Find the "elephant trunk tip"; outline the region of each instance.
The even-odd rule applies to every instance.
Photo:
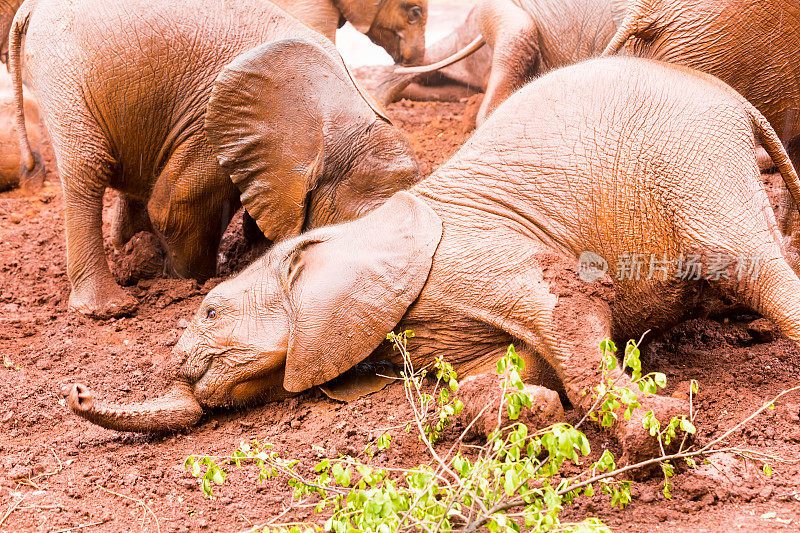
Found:
[[[112,430],[145,433],[160,433],[180,430],[197,424],[203,414],[203,410],[184,383],[174,383],[163,397],[141,403],[117,406],[98,401],[92,391],[85,384],[77,383],[63,389],[70,411],[95,424]]]
[[[91,390],[85,385],[80,383],[76,383],[69,387],[68,387],[65,394],[68,406],[75,413],[80,415],[89,411],[90,411],[94,403],[94,396]]]

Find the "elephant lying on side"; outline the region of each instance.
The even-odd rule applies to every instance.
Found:
[[[274,3],[288,12],[302,22],[335,42],[336,29],[349,21],[356,30],[368,36],[372,42],[386,50],[396,63],[411,65],[421,63],[425,52],[425,29],[427,17],[427,0],[273,0]]]
[[[317,229],[278,244],[243,273],[211,290],[174,350],[181,366],[166,396],[140,404],[114,406],[100,402],[81,384],[69,391],[69,406],[79,415],[108,428],[131,431],[168,430],[197,423],[205,407],[230,405],[277,397],[327,382],[367,357],[397,357],[382,341],[392,328],[414,330],[409,346],[417,366],[429,363],[435,355],[445,354],[462,376],[487,372],[512,341],[526,360],[530,381],[552,368],[573,405],[585,411],[593,401],[588,389],[601,381],[601,339],[638,338],[646,329],[663,330],[693,315],[693,305],[712,289],[732,295],[772,320],[794,341],[800,341],[800,280],[785,259],[783,247],[754,156],[755,142],[760,141],[774,158],[795,198],[800,196],[800,183],[775,133],[760,113],[732,89],[717,79],[685,68],[630,57],[594,60],[555,71],[530,84],[507,100],[448,163],[407,192],[400,192],[367,216],[344,224]],[[629,452],[637,451],[643,408],[630,421],[620,420],[614,431]],[[651,395],[640,402],[663,420],[685,404],[672,398]],[[752,259],[741,272],[725,266],[716,279],[710,267],[718,257]],[[624,264],[624,258],[658,259],[660,269],[651,277]],[[702,279],[678,275],[681,257],[702,265]],[[576,268],[576,258],[608,264],[607,276]],[[611,377],[631,387],[630,379],[617,368]]]
[[[796,168],[800,168],[800,54],[800,1],[791,0],[630,0],[623,23],[603,54],[610,55],[624,48],[636,55],[685,65],[717,76],[745,96],[769,121],[784,143],[794,140],[789,146],[789,154]]]
[[[354,83],[331,42],[265,0],[210,1],[204,0],[129,0],[125,2],[40,0],[26,3],[18,10],[10,35],[10,66],[18,95],[21,89],[20,51],[24,41],[26,82],[35,89],[56,152],[65,198],[68,273],[72,288],[69,307],[93,316],[106,317],[133,312],[137,302],[114,282],[104,255],[101,227],[102,195],[108,185],[123,195],[111,238],[120,245],[137,232],[151,227],[163,238],[171,271],[180,276],[203,279],[215,274],[218,240],[241,201],[267,238],[273,240],[309,228],[357,217],[419,180],[418,164],[404,137]],[[27,143],[23,126],[21,140]]]
[[[486,118],[499,104],[533,77],[553,69],[569,65],[599,55],[614,35],[623,19],[625,0],[481,0],[470,12],[466,21],[449,35],[431,46],[425,53],[425,61],[433,64],[427,66],[402,69],[384,76],[374,94],[384,103],[392,102],[412,82],[419,79],[421,74],[435,72],[460,83],[484,90],[486,94],[477,115],[477,125],[482,124]],[[479,49],[486,43],[489,49]]]

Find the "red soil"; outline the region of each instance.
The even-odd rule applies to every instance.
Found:
[[[129,289],[142,303],[136,317],[96,322],[65,311],[69,285],[66,277],[62,195],[57,179],[52,173],[43,191],[27,197],[18,192],[0,194],[0,358],[0,378],[6,385],[0,388],[0,531],[54,531],[86,525],[78,531],[138,531],[239,530],[266,523],[282,513],[292,500],[284,479],[256,485],[254,470],[233,471],[212,500],[204,499],[196,481],[182,466],[186,455],[225,455],[242,441],[254,438],[274,444],[279,453],[313,465],[321,455],[359,454],[380,429],[410,419],[400,386],[390,386],[379,394],[347,404],[336,403],[314,390],[286,401],[240,411],[216,411],[188,432],[165,436],[144,436],[103,430],[69,413],[59,393],[68,382],[84,381],[111,400],[139,401],[161,390],[169,377],[170,350],[204,295],[219,279],[202,284],[178,279],[144,280]],[[570,520],[597,515],[617,531],[746,531],[797,530],[800,523],[800,464],[773,462],[773,476],[765,477],[757,463],[726,455],[713,458],[711,464],[677,475],[671,501],[662,498],[659,478],[637,483],[632,504],[624,511],[613,510],[599,495],[565,511]],[[800,357],[795,346],[752,317],[717,321],[700,318],[682,325],[654,345],[645,358],[646,369],[665,372],[670,382],[668,393],[685,388],[687,380],[698,379],[698,441],[705,442],[738,422],[779,391],[798,384]],[[454,153],[469,134],[467,103],[400,103],[389,106],[389,113],[410,138],[427,174]],[[800,458],[800,394],[794,394],[732,436],[730,442],[762,453],[788,458]],[[397,431],[391,447],[376,456],[375,463],[413,466],[427,459],[416,438]],[[280,516],[279,521],[314,519],[313,506],[305,505]],[[239,236],[235,232],[226,237],[227,262],[221,271],[231,272]],[[593,450],[615,445],[600,431],[589,429]],[[119,268],[132,270],[124,255]],[[115,257],[107,238],[108,257]],[[151,258],[144,242],[141,254]]]

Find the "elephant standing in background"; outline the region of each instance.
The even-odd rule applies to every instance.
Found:
[[[346,22],[350,22],[356,30],[368,36],[372,42],[385,49],[396,63],[408,65],[418,64],[422,61],[425,51],[425,29],[427,18],[427,0],[272,0],[276,4],[308,26],[324,35],[334,42],[336,30]]]
[[[212,289],[175,348],[178,372],[166,396],[140,404],[113,406],[99,401],[81,384],[69,391],[69,404],[75,413],[108,428],[131,431],[166,431],[198,422],[204,407],[231,405],[277,397],[325,383],[364,359],[398,357],[383,341],[391,329],[415,331],[408,343],[417,368],[443,354],[463,376],[488,372],[512,341],[526,362],[527,380],[563,388],[574,407],[585,411],[593,403],[591,388],[602,381],[600,340],[638,338],[647,330],[663,330],[693,315],[697,304],[715,292],[736,298],[774,321],[789,338],[800,343],[800,280],[786,260],[784,246],[755,161],[755,142],[760,141],[777,164],[793,196],[800,197],[800,182],[775,132],[755,108],[719,79],[685,68],[634,58],[597,59],[555,71],[531,83],[503,103],[455,156],[429,177],[359,220],[317,229],[280,243],[244,272]],[[641,424],[645,410],[652,409],[661,421],[688,405],[672,397],[642,396],[631,420],[618,419],[614,431],[629,455],[643,451]],[[695,258],[699,275],[681,276],[681,258]],[[607,273],[576,268],[586,257],[608,266]],[[636,270],[635,258],[657,259],[656,271]],[[609,378],[631,388],[629,377],[616,367]],[[714,263],[720,257],[733,260],[728,266]],[[558,381],[553,385],[545,378],[553,371]]]
[[[498,105],[532,78],[553,69],[573,64],[600,54],[617,31],[625,11],[625,0],[481,0],[470,12],[465,22],[450,34],[427,49],[424,60],[432,65],[395,70],[383,78],[375,92],[377,98],[384,103],[392,102],[411,83],[425,74],[435,73],[462,84],[481,89],[486,93],[478,113],[476,122],[479,126]]]
[[[711,74],[726,82],[743,95],[767,118],[784,143],[789,143],[788,151],[796,168],[800,168],[800,44],[800,2],[795,0],[630,0],[623,23],[603,54],[611,55],[625,48],[635,55],[685,65]]]
[[[9,62],[17,97],[21,96],[22,76],[36,93],[56,154],[65,200],[68,275],[71,283],[70,308],[100,318],[131,313],[138,303],[114,282],[104,254],[101,224],[103,194],[107,186],[118,190],[122,196],[112,231],[115,243],[123,243],[139,230],[154,228],[165,246],[169,268],[179,276],[203,279],[214,275],[219,238],[241,203],[271,241],[309,228],[357,217],[419,180],[418,164],[404,137],[356,86],[331,42],[265,0],[208,1],[190,0],[112,2],[101,0],[28,0],[18,10],[10,31]],[[27,148],[24,122],[18,123],[22,148]],[[23,152],[29,166],[35,167],[29,148]]]

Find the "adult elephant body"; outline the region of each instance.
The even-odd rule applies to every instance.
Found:
[[[211,291],[175,349],[180,369],[167,397],[134,406],[110,406],[97,401],[87,389],[75,385],[68,400],[74,412],[106,427],[136,431],[171,429],[197,421],[204,407],[233,404],[302,390],[328,381],[365,358],[393,356],[381,343],[392,328],[414,330],[409,346],[418,367],[443,354],[463,375],[487,372],[512,341],[526,360],[533,381],[553,370],[573,405],[586,411],[592,402],[591,387],[601,382],[601,339],[639,337],[644,331],[664,329],[690,316],[710,287],[733,296],[775,321],[790,338],[800,342],[800,281],[785,259],[783,245],[755,160],[755,140],[759,139],[777,162],[793,194],[800,195],[800,183],[778,139],[762,116],[736,92],[712,77],[650,61],[617,58],[591,61],[554,72],[535,81],[507,100],[450,161],[409,191],[399,193],[367,217],[336,226],[320,228],[277,245],[260,261]],[[676,400],[655,396],[640,399],[643,406],[630,421],[620,420],[614,430],[629,452],[638,452],[643,411],[652,408],[662,420],[683,405]],[[711,274],[716,257],[757,261],[760,266],[738,274],[732,263]],[[679,275],[680,258],[692,258],[702,266],[700,277]],[[624,266],[625,258],[660,262],[656,272]],[[578,270],[577,261],[608,266],[607,273]],[[617,368],[611,374],[620,385],[632,386],[629,378]]]
[[[331,43],[266,0],[213,1],[199,0],[106,2],[102,0],[31,0],[20,6],[10,33],[10,66],[19,95],[22,73],[37,95],[55,150],[65,196],[68,272],[72,287],[70,307],[99,318],[131,312],[137,304],[112,279],[103,251],[101,224],[102,196],[107,185],[119,191],[122,197],[112,236],[117,245],[150,225],[164,241],[171,270],[177,275],[202,279],[214,275],[218,240],[241,201],[268,239],[277,239],[308,227],[356,217],[418,179],[417,163],[405,141],[384,115],[359,92]],[[24,63],[19,63],[24,38]],[[28,166],[35,166],[28,153]]]
[[[796,168],[800,163],[800,63],[797,59],[800,48],[800,3],[795,0],[632,0],[628,6],[623,24],[605,52],[607,56],[624,48],[636,55],[688,66],[712,74],[725,81],[742,94],[761,111],[784,142],[796,139],[797,143],[790,146],[789,151]]]
[[[395,99],[413,81],[431,77],[431,73],[486,92],[477,119],[479,126],[494,108],[533,77],[600,55],[616,32],[624,16],[624,0],[482,0],[470,12],[465,22],[425,52],[425,62],[434,65],[407,69],[400,73],[390,74],[380,81],[376,94],[380,100],[387,102]],[[488,45],[453,63],[453,59],[483,44]]]

